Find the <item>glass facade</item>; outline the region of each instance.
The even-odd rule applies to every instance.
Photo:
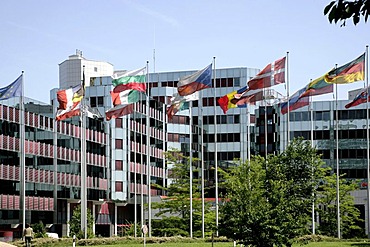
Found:
[[[52,113],[52,107],[40,104],[26,100],[24,113],[25,135],[24,145],[25,153],[25,206],[27,222],[37,222],[41,221],[45,224],[55,224],[55,230],[62,235],[64,226],[67,222],[66,209],[68,201],[80,199],[81,180],[86,178],[87,182],[88,199],[91,205],[100,200],[107,198],[108,189],[106,152],[107,136],[101,127],[103,123],[99,120],[93,119],[87,119],[87,151],[86,155],[87,165],[87,177],[82,179],[80,175],[81,159],[81,126],[73,124],[79,120],[73,119],[68,122],[57,122],[49,117]],[[21,149],[20,128],[20,117],[19,104],[12,105],[12,103],[3,101],[0,108],[0,181],[2,185],[0,209],[1,219],[0,228],[7,229],[13,225],[22,222],[21,215],[22,206],[21,189],[21,170],[20,153]]]

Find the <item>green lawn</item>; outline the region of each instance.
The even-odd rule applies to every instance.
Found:
[[[296,247],[370,247],[370,243],[352,242],[318,242],[314,243],[311,243],[307,245],[302,245],[296,244],[292,246]],[[211,247],[213,243],[164,243],[160,244],[146,244],[147,247],[181,247]],[[104,245],[106,247],[141,247],[144,245],[142,244],[124,244],[120,245]],[[214,247],[232,247],[234,243],[230,242],[228,243],[214,243]],[[98,247],[103,247],[103,245],[100,246],[95,246]]]
[[[311,243],[307,245],[302,245],[296,244],[292,246],[296,247],[370,247],[370,243],[352,242],[318,242],[314,243]],[[211,247],[213,243],[163,243],[159,244],[146,244],[146,247],[201,247]],[[120,245],[104,245],[106,247],[141,247],[144,245],[142,244],[124,244]],[[229,243],[214,243],[214,245],[212,246],[219,247],[232,247],[233,243],[231,242],[227,242]],[[103,245],[99,245],[95,247],[103,247]],[[241,245],[237,245],[238,247]]]
[[[312,242],[306,245],[295,244],[293,247],[370,247],[370,242],[361,241],[355,242],[330,242]],[[166,243],[146,243],[146,247],[211,247],[212,243],[210,242],[195,242],[191,243],[177,242],[168,242]],[[60,241],[52,242],[48,241],[44,241],[40,240],[33,243],[33,246],[38,247],[61,247],[72,246],[72,242],[70,240],[64,241]],[[96,247],[142,247],[144,243],[138,243],[137,241],[128,240],[124,241],[121,241],[116,244],[109,244],[93,245]],[[234,242],[215,242],[213,245],[215,247],[232,247]],[[12,243],[19,247],[24,246],[23,241],[17,241]],[[77,243],[76,246],[82,246]],[[241,245],[236,245],[238,247]],[[90,244],[86,244],[91,246]]]

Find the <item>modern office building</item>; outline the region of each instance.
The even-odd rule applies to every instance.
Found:
[[[346,109],[345,105],[352,101],[358,90],[348,92],[348,100],[313,101],[310,105],[291,112],[289,122],[290,139],[297,137],[302,137],[308,140],[313,140],[313,144],[321,155],[325,165],[332,168],[332,172],[335,173],[338,165],[340,174],[345,174],[344,177],[351,180],[355,179],[359,181],[360,189],[352,193],[355,199],[355,205],[360,210],[362,219],[365,220],[362,224],[363,229],[368,229],[367,221],[368,217],[367,200],[367,188],[368,184],[367,177],[367,125],[366,104],[362,104],[352,108]],[[277,131],[280,151],[284,150],[287,142],[287,114],[281,115],[277,106],[271,110],[277,112],[275,118],[278,119],[274,127]],[[338,112],[338,122],[336,121],[337,117]]]
[[[24,152],[25,158],[25,181],[24,196],[22,196],[21,183],[22,178],[21,153],[20,123],[19,98],[14,98],[1,102],[0,109],[0,181],[2,189],[0,195],[0,229],[4,231],[14,231],[14,238],[21,237],[23,204],[25,205],[25,222],[30,223],[37,223],[41,221],[49,228],[61,236],[69,234],[67,222],[70,220],[71,212],[79,203],[81,191],[81,179],[87,180],[88,204],[94,214],[98,215],[101,207],[101,199],[107,198],[108,188],[108,162],[106,154],[108,139],[101,121],[94,119],[87,119],[87,151],[86,155],[87,169],[87,178],[80,178],[81,151],[81,128],[77,122],[56,122],[53,117],[53,110],[52,106],[28,99],[25,100],[24,124],[25,128]],[[95,221],[94,230],[98,233],[105,229],[99,229],[99,224],[104,222]]]
[[[164,195],[164,191],[155,186],[157,184],[163,187],[167,186],[167,170],[163,153],[166,147],[165,105],[150,98],[148,107],[146,95],[142,94],[140,99],[133,108],[131,114],[115,119],[105,123],[109,140],[108,144],[109,150],[106,154],[109,158],[109,192],[104,204],[106,208],[105,212],[109,217],[106,223],[113,227],[106,235],[116,235],[134,222],[143,222],[149,218],[147,211],[144,207],[149,201],[149,197]],[[99,112],[101,116],[105,118],[105,112],[113,107],[110,92],[113,88],[112,83],[113,67],[110,63],[87,60],[82,55],[80,51],[61,63],[59,73],[61,89],[80,84],[84,75],[86,84],[85,103]],[[51,99],[55,102],[57,88],[51,91]]]
[[[215,198],[215,163],[223,169],[235,165],[234,159],[247,160],[250,154],[276,153],[285,149],[287,142],[287,114],[281,115],[277,101],[262,102],[249,108],[232,108],[225,115],[215,101],[219,98],[244,86],[246,82],[257,74],[259,70],[245,67],[216,69],[212,87],[199,92],[199,99],[192,102],[189,109],[178,112],[170,121],[166,114],[167,107],[176,89],[179,79],[197,70],[149,73],[149,105],[145,94],[132,108],[132,113],[108,122],[104,120],[105,111],[112,107],[110,92],[112,88],[113,64],[85,59],[79,51],[60,64],[59,88],[50,90],[51,105],[29,100],[25,103],[26,147],[26,222],[35,223],[41,221],[61,236],[69,235],[68,222],[75,207],[81,202],[81,125],[78,117],[56,123],[53,118],[56,105],[56,91],[60,88],[67,88],[81,83],[84,75],[86,84],[85,103],[100,113],[101,117],[87,119],[87,204],[94,217],[94,229],[96,234],[104,236],[118,235],[135,221],[140,224],[147,223],[149,218],[147,204],[166,194],[156,184],[166,187],[170,182],[167,177],[171,167],[167,167],[163,153],[173,147],[186,154],[204,159],[205,186],[209,188],[206,197]],[[5,189],[0,193],[0,229],[15,229],[21,220],[20,175],[19,98],[0,102],[0,180]],[[366,192],[367,183],[366,172],[366,104],[345,110],[344,105],[349,102],[341,99],[338,103],[339,160],[340,172],[350,179],[362,179],[362,188],[353,193],[363,219],[367,219]],[[313,119],[308,106],[290,112],[289,124],[290,138],[301,136],[309,140],[312,132],[314,144],[328,166],[336,167],[336,105],[334,101],[321,101],[312,103]],[[265,94],[277,99],[283,97],[270,90]],[[352,91],[349,97],[355,97]],[[205,152],[202,158],[201,149]]]

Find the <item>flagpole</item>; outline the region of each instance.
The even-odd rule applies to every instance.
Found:
[[[58,121],[56,120],[57,108],[56,103],[57,99],[53,100],[53,113],[54,118],[53,133],[53,166],[54,170],[53,177],[54,181],[53,196],[54,203],[53,222],[55,225],[57,222],[57,218],[58,214],[57,210],[58,192],[57,173],[57,127]],[[69,228],[67,231],[69,235]]]
[[[81,229],[84,233],[84,238],[87,239],[87,192],[86,181],[87,177],[86,162],[86,124],[85,107],[84,96],[81,101],[81,106],[80,110],[81,116],[81,166],[81,225]],[[83,66],[83,75],[85,71],[85,66]],[[81,85],[84,85],[84,81],[82,82],[83,84]],[[84,88],[81,90],[85,90]]]
[[[147,152],[146,158],[147,168],[147,175],[148,195],[148,236],[151,237],[152,228],[151,227],[151,175],[150,154],[150,113],[149,115],[150,108],[149,103],[150,105],[150,101],[149,94],[150,96],[149,76],[149,61],[147,61],[146,71],[147,73],[146,78],[147,76],[147,85],[146,106],[146,114],[147,112],[146,119],[146,128],[147,136],[146,134]]]
[[[367,203],[368,227],[368,238],[370,238],[370,188],[369,184],[370,178],[370,162],[369,133],[369,96],[368,69],[368,65],[369,67],[368,60],[368,45],[366,45],[366,49],[365,62],[366,60],[365,67],[365,72],[366,78],[365,76],[367,92],[366,93],[366,122],[367,142],[367,183],[368,181],[367,190]]]
[[[215,196],[216,216],[216,236],[218,236],[219,230],[218,231],[219,219],[219,209],[218,186],[218,159],[217,140],[217,124],[216,99],[216,63],[215,61],[216,57],[213,57],[213,61],[214,71],[213,75],[214,87],[214,118],[215,146],[215,192]]]
[[[202,238],[205,238],[205,216],[204,218],[205,210],[205,204],[204,185],[204,145],[203,140],[204,136],[203,129],[203,104],[202,102],[202,106],[200,109],[201,117],[199,118],[201,122],[200,127],[201,125],[201,190],[202,198],[201,196],[202,204]],[[202,99],[203,94],[201,90],[201,96],[200,98]]]
[[[144,177],[144,165],[143,158],[144,160],[143,143],[143,127],[142,129],[143,123],[143,110],[142,97],[142,93],[140,93],[140,100],[139,109],[140,115],[139,113],[140,119],[140,123],[139,127],[140,131],[140,155],[141,153],[140,160],[140,193],[141,199],[140,197],[141,209],[140,207],[141,213],[141,227],[145,226],[144,225],[144,191],[143,193],[144,185],[144,181],[143,183]],[[142,230],[141,232],[141,236],[144,237]]]
[[[313,123],[313,98],[314,97],[310,96],[310,111],[311,129],[310,133],[311,137],[311,146],[313,149],[314,145],[313,142],[314,140],[314,136],[313,138],[314,133],[313,128],[314,128]],[[312,234],[315,235],[315,207],[314,192],[311,194],[313,195],[312,204]],[[313,171],[313,165],[312,167],[312,173]],[[313,161],[313,156],[312,158],[312,163]]]
[[[286,149],[289,144],[290,140],[290,104],[289,99],[290,95],[289,86],[289,62],[289,52],[287,52],[286,59],[287,63],[286,70],[286,76],[287,96],[287,115],[287,146],[284,148]]]
[[[267,151],[268,147],[267,142],[267,127],[268,129],[267,120],[267,98],[266,100],[267,95],[266,90],[267,92],[266,88],[263,89],[264,93],[264,106],[265,104],[264,109],[264,126],[265,130],[264,134],[265,144],[265,159],[267,162]]]
[[[21,184],[20,189],[21,187],[22,211],[22,224],[23,232],[25,228],[26,221],[25,216],[26,218],[26,206],[25,202],[26,196],[26,190],[25,188],[26,184],[25,179],[26,181],[25,172],[25,124],[24,120],[25,116],[24,107],[24,71],[22,71],[21,93],[20,100],[20,135],[21,140],[20,141],[20,152],[21,180]]]
[[[135,102],[134,105],[133,126],[134,124],[133,130],[130,131],[133,131],[135,137],[133,141],[129,141],[134,143],[134,237],[137,238],[137,159],[136,155],[138,152],[136,142],[137,144],[136,135],[136,131],[137,131],[136,127],[136,123],[135,119],[137,115],[137,102]],[[130,144],[131,147],[131,143]]]
[[[250,115],[249,106],[248,104],[246,108],[247,114],[247,154],[248,164],[250,163],[251,153],[250,136]]]
[[[192,210],[193,212],[193,206],[192,202],[193,198],[193,193],[192,188],[193,178],[192,161],[193,157],[192,150],[192,126],[193,122],[192,113],[192,101],[190,101],[189,104],[189,116],[190,120],[189,129],[190,138],[189,142],[189,150],[190,154],[189,163],[189,181],[190,186],[189,190],[190,198],[189,197],[190,205],[190,229],[190,238],[193,238],[193,215]]]
[[[337,85],[335,82],[336,94],[336,101],[335,99],[336,105],[336,176],[337,174],[336,181],[336,190],[337,196],[336,194],[337,202],[337,232],[339,240],[341,238],[341,234],[340,227],[341,226],[340,219],[341,221],[340,212],[340,206],[339,183],[339,152],[338,147],[339,149],[339,142],[338,138],[339,132],[338,127],[339,129],[338,116],[338,92]]]

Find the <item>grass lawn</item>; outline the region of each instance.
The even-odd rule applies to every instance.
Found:
[[[212,247],[232,247],[234,242],[216,242],[212,244],[211,242],[198,242],[186,243],[181,241],[179,242],[153,243],[146,243],[146,247]],[[365,242],[365,238],[364,240],[358,240],[358,242],[328,242],[330,241],[322,242],[312,242],[306,245],[300,244],[294,244],[293,247],[370,247],[370,242]],[[143,247],[143,243],[133,240],[129,240],[125,240],[115,242],[118,244],[111,244],[100,242],[100,245],[92,245],[92,242],[83,244],[86,245],[100,247]],[[43,241],[36,243],[36,240],[33,244],[33,246],[38,247],[61,247],[72,246],[72,242],[70,240],[64,241]],[[17,241],[12,243],[19,247],[24,246],[23,241]],[[76,246],[82,246],[77,242]],[[236,245],[238,247],[241,245]],[[109,243],[113,243],[113,241]]]
[[[294,247],[370,247],[370,243],[358,242],[318,242],[314,243],[311,243],[307,245],[302,245],[296,244],[292,246]],[[213,243],[163,243],[159,244],[146,244],[147,247],[180,247],[178,246],[185,247],[211,247]],[[120,245],[104,245],[106,247],[141,247],[144,245],[142,244],[124,244]],[[227,242],[229,243],[214,243],[214,247],[232,247],[233,243],[231,242]],[[103,245],[100,246],[95,246],[98,247],[103,247]]]
[[[370,243],[368,241],[367,243],[361,242],[318,242],[314,243],[311,243],[307,245],[302,245],[296,244],[292,246],[294,247],[370,247]],[[211,247],[212,243],[208,242],[206,243],[172,243],[150,244],[146,244],[146,247],[201,247]],[[124,243],[126,244],[116,245],[104,245],[104,247],[141,247],[144,245],[142,244],[132,244]],[[229,243],[214,243],[213,247],[232,247],[233,243],[231,242],[227,242]],[[97,247],[103,247],[103,245],[98,245],[100,246],[94,246]]]

